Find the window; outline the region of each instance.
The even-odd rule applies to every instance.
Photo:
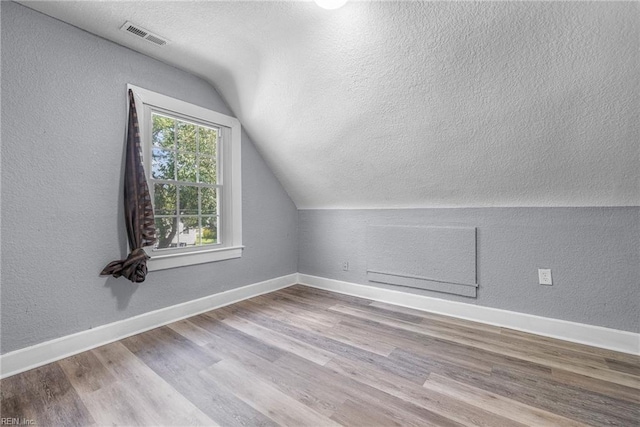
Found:
[[[200,124],[188,122],[179,117],[157,112],[151,109],[151,153],[152,159],[149,183],[153,201],[158,241],[154,248],[158,251],[178,247],[192,247],[218,244],[218,193],[222,188],[217,173],[218,153],[218,143],[222,138],[223,130]]]
[[[139,118],[143,155],[149,188],[153,202],[158,241],[153,248],[144,248],[151,258],[148,263],[149,271],[241,257],[243,249],[241,239],[240,125],[237,119],[137,87],[128,85],[134,92]]]

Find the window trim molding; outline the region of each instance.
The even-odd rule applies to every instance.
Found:
[[[161,252],[153,251],[151,247],[144,248],[150,258],[147,263],[148,271],[152,271],[231,259],[241,258],[244,247],[242,243],[242,234],[241,127],[239,119],[139,87],[127,83],[127,90],[132,89],[139,118],[145,174],[149,180],[150,157],[148,136],[150,132],[150,114],[152,107],[199,121],[213,123],[230,129],[231,137],[229,141],[223,139],[223,144],[221,148],[222,170],[221,180],[223,184],[221,221],[222,225],[222,241],[221,245],[204,246],[199,250],[184,251],[167,249]]]

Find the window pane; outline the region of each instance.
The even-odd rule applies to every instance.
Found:
[[[196,130],[197,126],[193,124],[177,121],[177,146],[178,150],[185,151],[196,152]]]
[[[217,214],[217,193],[215,188],[200,188],[201,206],[201,215],[205,215],[209,216]]]
[[[214,216],[210,217],[201,217],[201,238],[200,240],[202,245],[213,244],[218,243],[217,230],[217,217]]]
[[[217,141],[218,131],[215,129],[200,127],[199,130],[200,145],[199,146],[199,152],[211,156],[216,156]]]
[[[178,180],[182,181],[193,182],[197,182],[196,161],[196,155],[191,153],[183,153],[177,152],[177,170]]]
[[[168,248],[173,247],[177,247],[177,239],[178,221],[177,217],[164,217],[162,218],[155,218],[155,222],[156,226],[158,241],[155,248],[160,249]]]
[[[189,186],[180,186],[180,215],[198,215],[198,188]]]
[[[174,119],[153,114],[152,118],[153,122],[152,139],[154,147],[173,149],[174,143]]]
[[[154,211],[155,215],[176,215],[176,186],[168,184],[154,184]]]
[[[174,153],[170,151],[154,148],[152,155],[152,178],[167,180],[175,180],[174,170],[175,166]]]
[[[199,156],[199,164],[200,182],[210,184],[216,184],[216,167],[215,158]]]
[[[178,237],[178,247],[183,247],[192,246],[196,245],[197,241],[198,231],[198,216],[193,216],[191,217],[180,217],[180,223]]]

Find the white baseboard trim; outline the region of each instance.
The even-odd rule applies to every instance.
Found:
[[[406,307],[479,322],[563,340],[637,355],[640,354],[640,334],[585,324],[527,314],[505,310],[458,302],[424,296],[366,285],[358,284],[302,274],[298,274],[298,283],[312,287]]]
[[[416,309],[513,329],[592,346],[633,354],[640,354],[640,334],[556,319],[429,297],[375,287],[302,274],[291,274],[238,288],[146,313],[0,355],[0,378],[11,376],[142,332],[256,296],[282,289],[298,283],[317,288]]]
[[[298,275],[292,274],[229,290],[194,300],[138,315],[119,321],[104,325],[0,355],[0,379],[62,359],[139,333],[230,304],[296,284]]]

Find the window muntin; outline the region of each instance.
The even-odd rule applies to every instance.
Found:
[[[151,109],[151,134],[152,162],[150,184],[153,199],[158,241],[153,250],[203,246],[220,244],[221,240],[218,234],[220,219],[218,207],[220,203],[218,196],[223,190],[218,177],[219,142],[222,138],[222,130],[220,126],[214,126],[191,122],[179,117]]]

